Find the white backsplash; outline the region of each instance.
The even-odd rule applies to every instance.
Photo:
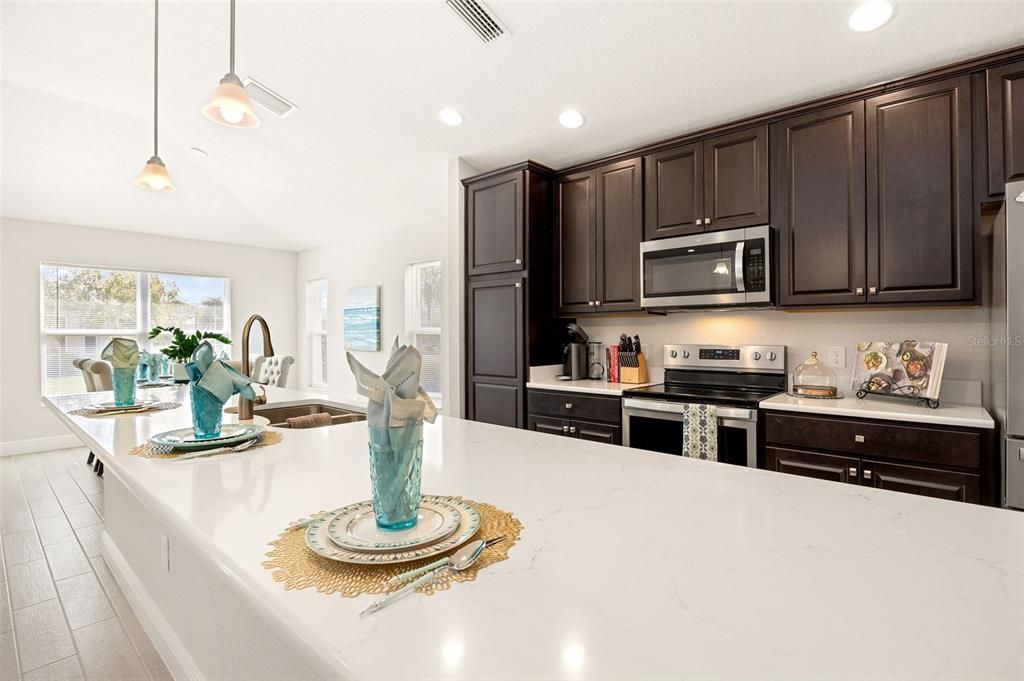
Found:
[[[827,358],[828,346],[844,346],[846,350],[846,369],[835,369],[841,388],[847,392],[851,383],[857,343],[862,340],[927,340],[949,343],[949,349],[944,375],[943,398],[952,401],[964,389],[973,395],[977,389],[975,382],[989,382],[989,346],[983,341],[989,334],[988,310],[980,308],[958,309],[923,309],[792,312],[768,310],[682,312],[665,315],[638,315],[579,319],[580,325],[596,340],[606,344],[617,343],[620,333],[639,334],[650,366],[663,366],[662,347],[672,343],[733,345],[756,344],[787,345],[787,372],[791,371],[808,357],[811,351],[817,351],[820,358]],[[957,379],[970,381],[974,386],[959,386]]]

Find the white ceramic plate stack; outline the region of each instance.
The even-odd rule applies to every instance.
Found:
[[[384,531],[377,528],[371,501],[358,502],[328,513],[311,522],[306,530],[305,539],[309,548],[321,556],[341,562],[363,564],[387,564],[407,562],[426,558],[452,550],[472,538],[480,527],[480,517],[476,509],[460,499],[451,497],[424,495],[421,500],[417,524],[409,529],[397,531]]]
[[[219,447],[233,446],[260,436],[264,430],[264,426],[257,424],[247,424],[228,424],[223,426],[219,436],[211,438],[198,438],[191,427],[164,432],[151,437],[150,441],[158,447],[174,450],[187,451],[194,451]]]

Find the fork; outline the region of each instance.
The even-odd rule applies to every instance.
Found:
[[[238,452],[247,449],[255,444],[261,438],[253,438],[237,445],[229,447],[222,447],[210,449],[183,455],[176,457],[173,461],[180,461],[201,458],[216,454],[231,452]]]

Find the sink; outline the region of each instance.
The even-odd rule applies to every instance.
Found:
[[[288,428],[287,419],[295,417],[327,413],[331,416],[331,426],[366,420],[366,416],[363,413],[323,404],[318,402],[311,402],[284,406],[271,405],[259,405],[254,407],[254,414],[269,419],[271,427]],[[225,411],[229,413],[237,413],[237,407],[229,407]]]

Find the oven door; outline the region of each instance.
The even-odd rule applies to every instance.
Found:
[[[766,226],[732,230],[645,242],[641,244],[641,305],[646,308],[704,307],[767,304],[771,302],[769,282],[769,243],[770,227]]]
[[[682,454],[682,439],[683,403],[673,401],[638,398],[623,398],[622,434],[624,446],[677,455]],[[718,462],[757,467],[757,409],[718,406]]]

